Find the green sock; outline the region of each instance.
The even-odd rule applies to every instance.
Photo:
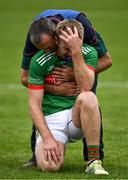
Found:
[[[88,161],[91,162],[89,161],[99,160],[99,146],[95,145],[89,145],[88,147],[87,145],[88,153]]]

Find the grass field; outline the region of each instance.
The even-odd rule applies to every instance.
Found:
[[[128,59],[128,0],[83,0],[77,1],[69,0],[35,0],[37,1],[29,0],[10,0],[12,1],[4,0],[0,0],[0,178],[3,179],[78,179],[103,179],[107,178],[114,179],[128,179],[128,117],[128,77],[127,75]],[[32,18],[43,10],[53,8],[70,9],[75,9],[87,13],[95,27],[101,33],[112,56],[113,60],[113,67],[100,75],[99,83],[99,87],[97,91],[103,114],[105,153],[104,165],[111,175],[107,176],[95,176],[84,174],[85,166],[82,155],[82,143],[80,142],[69,145],[66,155],[64,168],[58,173],[51,174],[49,173],[42,173],[35,168],[22,168],[23,163],[31,157],[30,144],[31,120],[28,112],[27,97],[27,90],[20,85],[19,76],[20,78],[20,67],[22,55],[22,51],[28,27]]]

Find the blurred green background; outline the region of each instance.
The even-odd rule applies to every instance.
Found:
[[[28,28],[31,21],[37,14],[47,9],[74,9],[85,13],[90,19],[96,30],[100,32],[111,55],[113,60],[113,66],[108,70],[100,74],[99,82],[98,95],[103,114],[104,133],[105,153],[105,158],[104,163],[111,175],[106,178],[117,179],[128,178],[128,171],[127,173],[128,165],[128,132],[127,134],[128,125],[127,121],[128,117],[128,78],[127,74],[128,58],[128,0],[81,0],[77,1],[69,0],[21,0],[23,1],[15,0],[0,0],[0,103],[0,178],[16,178],[14,179],[23,178],[21,179],[30,178],[59,179],[76,178],[80,179],[85,178],[89,179],[92,178],[104,178],[106,177],[99,177],[89,176],[84,173],[85,166],[82,157],[82,143],[80,142],[70,145],[66,155],[65,165],[63,169],[60,173],[50,174],[44,174],[40,172],[35,168],[22,168],[22,164],[31,157],[30,145],[31,121],[28,111],[27,102],[27,90],[20,85],[20,69],[23,49]]]

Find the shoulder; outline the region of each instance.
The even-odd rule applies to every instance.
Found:
[[[94,68],[95,70],[97,65],[98,59],[98,55],[96,50],[94,50],[96,49],[88,45],[84,44],[83,48],[82,46],[82,51],[84,59],[86,64]]]
[[[44,76],[51,72],[51,71],[55,66],[56,62],[58,61],[58,57],[55,55],[56,54],[52,52],[46,53],[42,50],[40,51],[38,51],[33,57],[31,61],[29,70],[29,74],[34,74],[35,76],[35,74],[39,76]]]
[[[86,44],[83,44],[82,49],[83,54],[86,55],[93,54],[97,55],[97,52],[95,48]]]
[[[55,58],[55,54],[51,52],[47,53],[46,53],[42,50],[38,51],[32,58],[32,62],[31,60],[32,64],[36,64],[37,65],[42,66],[52,59]]]

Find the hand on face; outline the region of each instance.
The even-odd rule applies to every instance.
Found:
[[[62,30],[62,32],[61,30],[62,34],[60,36],[61,39],[65,42],[71,53],[76,53],[81,51],[82,43],[82,41],[79,36],[78,31],[76,27],[74,27],[74,34],[73,31],[70,29],[72,28],[67,27],[67,29],[68,33]]]

